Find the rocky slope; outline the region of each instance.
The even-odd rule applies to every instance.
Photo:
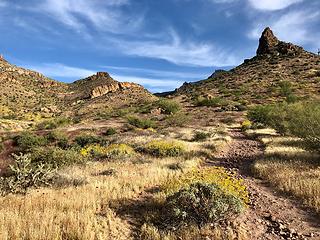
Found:
[[[192,99],[201,96],[205,98],[212,98],[219,97],[226,100],[243,104],[255,104],[278,101],[282,100],[289,95],[300,98],[318,98],[320,95],[320,56],[306,51],[302,48],[291,43],[284,42],[277,39],[270,28],[266,28],[263,32],[259,42],[256,56],[250,59],[246,59],[243,64],[229,71],[219,70],[212,74],[208,79],[193,83],[186,83],[175,91],[171,93],[174,97],[181,96],[186,96]]]
[[[125,82],[119,82],[115,80],[106,72],[100,72],[90,77],[67,84],[50,79],[37,72],[18,67],[11,64],[2,57],[0,59],[0,117],[34,120],[41,117],[49,117],[63,114],[74,115],[78,111],[84,108],[88,110],[103,111],[104,106],[113,107],[119,107],[125,105],[131,105],[138,101],[147,101],[155,97],[141,86],[137,84]]]
[[[119,82],[115,80],[106,72],[98,72],[98,73],[85,79],[79,80],[73,83],[69,86],[71,91],[75,93],[75,98],[86,99],[91,99],[104,96],[110,93],[119,92],[126,90],[137,90],[144,91],[144,88],[140,85],[132,83],[126,82]]]
[[[67,85],[50,79],[37,72],[21,68],[11,64],[1,57],[0,60],[0,116],[18,116],[28,112],[39,112],[43,111],[47,113],[50,112],[58,112],[62,110],[61,108],[62,100],[61,96],[67,89]]]
[[[152,101],[157,98],[145,89],[145,88],[138,84],[126,82],[119,82],[115,80],[106,72],[99,72],[94,75],[84,79],[75,82],[69,85],[69,94],[66,98],[66,102],[72,105],[72,110],[74,114],[84,117],[95,116],[102,114],[116,108],[125,108],[145,102]]]

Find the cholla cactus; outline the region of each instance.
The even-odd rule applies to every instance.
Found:
[[[26,155],[21,154],[19,155],[13,155],[15,159],[15,164],[10,166],[11,172],[12,170],[12,175],[8,177],[0,179],[1,184],[0,187],[0,195],[4,195],[8,193],[20,193],[25,194],[29,188],[34,187],[38,187],[42,185],[50,185],[50,180],[52,175],[53,169],[41,163],[37,165],[32,164],[30,157],[27,153]]]

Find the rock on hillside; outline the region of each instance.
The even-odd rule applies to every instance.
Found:
[[[250,59],[246,59],[243,64],[228,71],[218,71],[211,75],[208,79],[192,83],[186,83],[170,95],[177,96],[185,96],[191,100],[198,97],[203,97],[210,96],[210,98],[218,97],[232,104],[243,104],[248,105],[252,104],[269,103],[284,100],[288,95],[303,98],[320,98],[320,56],[306,51],[302,48],[291,43],[282,42],[275,36],[270,28],[266,28],[262,33],[257,51],[257,55]]]
[[[91,99],[103,96],[112,93],[124,90],[139,90],[144,91],[144,88],[138,84],[126,82],[119,82],[115,80],[106,72],[98,72],[98,73],[89,77],[75,82],[70,86],[72,90],[77,93],[77,97],[82,99],[86,99],[91,98]]]
[[[84,79],[79,80],[69,85],[70,94],[67,98],[72,106],[72,111],[77,115],[87,118],[94,117],[115,108],[125,108],[131,106],[137,106],[144,102],[154,101],[157,98],[140,85],[138,84],[126,82],[119,82],[115,80],[106,72],[98,72],[96,74]]]

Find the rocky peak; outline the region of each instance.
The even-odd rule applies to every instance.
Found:
[[[295,55],[299,53],[303,50],[302,48],[291,43],[287,43],[282,41],[279,41],[277,37],[274,35],[272,30],[268,27],[262,32],[262,34],[259,40],[259,45],[257,51],[257,55],[263,55],[267,54],[278,55],[282,54],[283,55]]]
[[[274,35],[272,31],[268,26],[263,32],[259,40],[259,46],[257,50],[257,55],[267,54],[272,52],[272,51],[279,43],[279,41],[277,37],[275,36]]]
[[[97,72],[95,76],[98,78],[111,78],[111,75],[110,77],[109,73],[105,72]]]

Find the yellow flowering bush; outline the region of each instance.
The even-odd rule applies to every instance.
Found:
[[[99,145],[90,145],[81,149],[80,151],[81,155],[85,156],[85,157],[89,156],[94,157],[105,157],[109,158],[116,157],[129,157],[134,155],[135,154],[135,150],[130,146],[125,144],[112,144],[108,146],[107,147]]]
[[[210,184],[214,184],[218,185],[221,189],[227,193],[239,197],[245,204],[249,203],[249,195],[245,185],[242,179],[236,176],[236,173],[228,171],[222,167],[209,167],[211,168],[199,169],[195,169],[177,178],[170,179],[162,185],[163,191],[168,195],[172,194],[178,191],[183,188],[186,188],[195,183],[200,182]]]
[[[183,143],[176,141],[156,140],[155,140],[146,144],[145,148],[144,146],[144,151],[152,155],[159,157],[164,157],[169,156],[171,157],[178,156],[185,152],[185,147]]]
[[[246,120],[242,122],[241,126],[241,130],[244,131],[245,131],[251,128],[252,126],[252,124],[250,120]]]
[[[109,146],[108,146],[106,150],[106,153],[107,157],[130,157],[136,154],[134,149],[130,146],[126,144],[113,144]]]

